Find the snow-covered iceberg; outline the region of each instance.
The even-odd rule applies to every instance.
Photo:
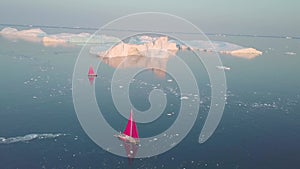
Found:
[[[227,42],[215,41],[194,40],[190,41],[185,41],[184,43],[182,42],[175,41],[180,50],[189,50],[207,52],[217,52],[217,53],[230,55],[242,58],[251,59],[257,56],[262,54],[262,52],[257,50],[253,48],[246,48],[242,46],[235,44]]]
[[[8,27],[3,29],[0,32],[0,34],[4,37],[8,39],[17,40],[15,39],[20,39],[31,42],[40,42],[42,37],[46,36],[47,34],[45,32],[38,28],[34,29],[22,30],[18,30],[14,28]]]
[[[76,34],[72,33],[47,34],[42,30],[38,28],[31,29],[25,30],[19,30],[15,28],[8,27],[6,28],[5,28],[0,31],[0,35],[1,35],[6,38],[12,40],[23,40],[29,42],[36,42],[41,43],[45,46],[65,46],[65,47],[84,44],[88,42],[92,44],[113,43],[120,41],[121,40],[115,37],[103,35],[96,35],[94,36],[89,33],[84,32]]]
[[[90,53],[102,57],[116,57],[139,56],[152,57],[165,58],[176,54],[177,50],[187,50],[207,52],[216,52],[222,54],[226,54],[238,57],[250,59],[262,54],[263,53],[253,48],[247,48],[232,43],[216,41],[208,41],[200,40],[184,41],[184,42],[172,39],[170,41],[167,36],[160,36],[162,37],[144,35],[142,36],[134,36],[123,41],[117,37],[102,35],[94,35],[84,32],[76,34],[70,33],[62,33],[49,35],[39,28],[24,30],[18,30],[14,28],[7,27],[0,31],[0,35],[1,35],[9,39],[20,39],[31,42],[39,42],[46,46],[65,46],[65,47],[77,45],[88,44],[90,45]]]
[[[253,48],[246,48],[232,43],[216,41],[212,41],[197,40],[187,41],[169,40],[168,37],[152,37],[143,35],[145,36],[136,36],[129,39],[127,43],[122,41],[116,45],[112,44],[100,45],[95,47],[91,47],[90,53],[97,55],[101,57],[116,57],[137,56],[158,57],[163,58],[175,55],[178,50],[186,50],[206,52],[216,52],[222,54],[226,54],[238,57],[250,59],[262,54],[263,53]]]
[[[228,54],[233,56],[247,59],[251,59],[256,57],[257,56],[262,54],[262,52],[257,50],[253,48],[243,48],[241,49],[234,50],[228,51],[229,50],[225,51],[220,51],[221,54]]]
[[[176,43],[173,43],[168,41],[168,37],[161,37],[153,38],[145,36],[141,36],[141,40],[134,38],[130,39],[128,44],[122,41],[116,45],[110,48],[111,45],[107,44],[108,45],[103,45],[102,48],[96,47],[98,46],[90,48],[90,53],[95,54],[101,57],[118,57],[137,56],[154,57],[165,58],[176,53],[178,49],[176,45]],[[146,40],[144,39],[147,38]]]

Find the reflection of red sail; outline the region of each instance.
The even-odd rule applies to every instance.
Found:
[[[90,85],[93,85],[95,77],[89,77],[88,80],[89,78]]]
[[[128,121],[127,125],[123,133],[128,136],[135,138],[139,138],[137,129],[135,121],[133,121],[132,115],[132,111],[131,109],[130,117]]]
[[[135,157],[138,150],[138,145],[125,142],[126,141],[122,141],[122,143],[125,149],[126,154],[128,158],[129,163],[130,165],[133,161]]]

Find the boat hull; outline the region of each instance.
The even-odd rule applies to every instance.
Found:
[[[113,135],[122,141],[126,141],[125,142],[134,144],[139,145],[139,141],[140,143],[139,139],[131,137],[132,136],[128,136],[124,134],[120,134],[116,135]]]

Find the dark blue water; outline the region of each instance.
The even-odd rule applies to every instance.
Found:
[[[21,41],[10,41],[6,39],[0,38],[0,75],[1,79],[0,84],[0,137],[13,137],[36,133],[61,133],[66,134],[55,138],[35,139],[7,144],[0,144],[0,168],[144,168],[231,168],[235,169],[266,168],[299,168],[300,148],[300,113],[300,81],[298,77],[300,70],[298,65],[300,60],[300,40],[244,37],[212,37],[212,39],[231,42],[245,46],[255,47],[265,53],[251,60],[237,58],[230,56],[221,56],[224,65],[231,67],[231,71],[226,71],[228,90],[228,98],[223,117],[217,129],[211,138],[203,144],[198,144],[198,138],[208,112],[210,101],[210,90],[208,77],[202,64],[191,54],[187,52],[184,59],[194,72],[198,82],[201,98],[200,110],[195,124],[188,136],[179,144],[168,152],[154,157],[142,159],[135,159],[130,165],[127,158],[119,157],[109,153],[97,146],[83,131],[76,116],[72,101],[72,76],[74,65],[81,47],[45,47],[40,44],[29,43]],[[131,85],[130,90],[131,101],[137,109],[142,110],[149,108],[148,93],[156,86],[168,92],[167,87],[176,88],[176,84],[168,84],[169,75],[160,77],[149,69],[136,77],[136,82]],[[101,72],[95,83],[97,101],[102,111],[111,113],[104,114],[107,121],[117,130],[124,130],[127,120],[117,113],[110,96],[110,76],[114,71],[113,67],[106,65]],[[168,101],[167,108],[160,118],[149,124],[138,124],[140,135],[144,137],[158,134],[168,128],[177,118],[179,97],[173,94],[180,91],[176,91],[167,95]],[[295,51],[296,55],[284,54]],[[175,112],[170,116],[166,114],[170,112]]]

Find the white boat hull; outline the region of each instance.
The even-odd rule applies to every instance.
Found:
[[[121,140],[126,142],[131,143],[138,145],[139,143],[139,139],[134,138],[130,136],[128,136],[124,134],[120,133],[122,134],[114,135],[114,136]]]

